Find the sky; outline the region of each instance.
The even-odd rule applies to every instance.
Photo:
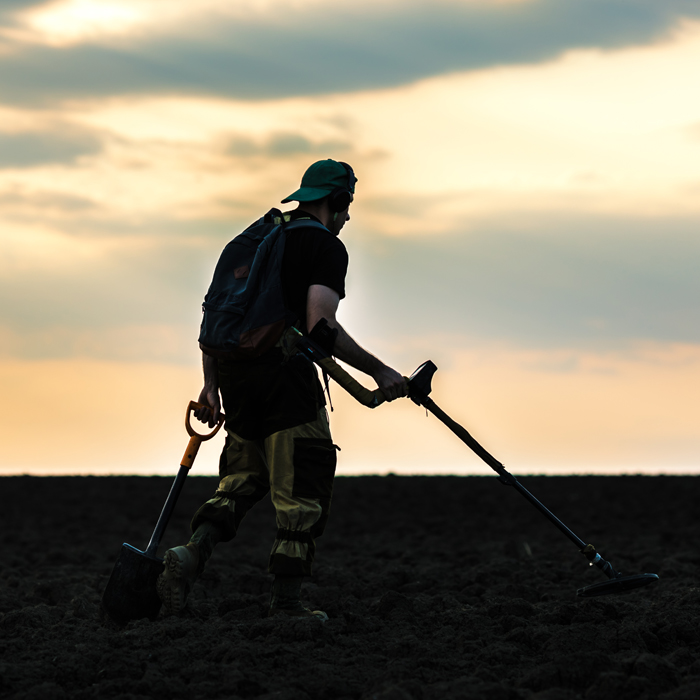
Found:
[[[318,158],[351,162],[359,179],[350,221],[341,234],[352,261],[338,318],[359,343],[407,376],[427,358],[438,364],[431,397],[514,473],[695,473],[700,471],[700,433],[697,407],[700,378],[700,82],[700,3],[686,0],[362,0],[349,4],[310,0],[57,0],[4,0],[0,6],[0,379],[4,400],[0,409],[1,473],[174,473],[187,443],[182,417],[202,386],[197,336],[202,302],[220,251],[231,238],[297,187],[304,169]],[[340,452],[338,473],[492,473],[453,434],[409,400],[366,410],[334,386],[331,427]],[[202,448],[192,473],[214,475],[223,438],[219,435]]]

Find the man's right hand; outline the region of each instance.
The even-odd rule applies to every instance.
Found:
[[[372,375],[378,386],[389,402],[399,398],[408,396],[408,386],[404,377],[398,372],[387,366],[384,367]]]
[[[218,389],[211,388],[205,385],[199,395],[198,402],[208,407],[195,410],[194,413],[197,419],[204,423],[207,423],[210,428],[215,426],[219,419],[221,408]]]

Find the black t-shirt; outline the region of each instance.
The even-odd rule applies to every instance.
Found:
[[[347,250],[341,240],[330,232],[311,227],[292,230],[287,233],[282,271],[282,280],[286,306],[300,319],[302,329],[306,330],[306,307],[308,290],[311,285],[323,285],[336,291],[342,300],[345,296],[345,280],[348,264]],[[290,213],[291,221],[306,218],[318,221],[314,216],[298,209]]]
[[[242,361],[218,360],[218,377],[226,415],[226,428],[246,439],[262,439],[278,431],[316,420],[319,408],[326,403],[314,364],[302,355],[296,355],[285,361],[281,348],[275,347],[260,357]],[[329,231],[316,228],[301,228],[288,233],[282,267],[282,283],[287,307],[295,313],[304,330],[306,323],[306,304],[309,285],[320,284],[335,290],[342,299],[345,295],[345,279],[348,263],[348,255],[343,243]],[[296,209],[291,215],[292,219],[314,217]]]

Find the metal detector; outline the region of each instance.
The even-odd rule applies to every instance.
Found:
[[[610,580],[590,585],[577,590],[577,596],[592,597],[629,591],[658,581],[658,575],[650,573],[624,576],[598,554],[594,546],[583,541],[532,494],[496,459],[479,444],[465,428],[452,419],[430,398],[432,378],[438,367],[431,361],[425,361],[407,380],[410,399],[432,413],[498,474],[498,479],[502,484],[513,487],[534,506],[567,537],[576,545],[592,566],[597,566]],[[316,363],[358,401],[371,408],[378,406],[386,400],[380,390],[371,391],[363,387],[327,354],[320,345],[300,333],[296,346],[311,360]]]
[[[601,557],[592,544],[587,544],[561,521],[532,494],[497,460],[478,443],[467,430],[453,420],[443,411],[434,402],[428,395],[431,391],[432,378],[437,369],[433,362],[427,361],[418,368],[409,379],[409,396],[413,402],[424,407],[440,420],[498,474],[498,478],[501,483],[513,487],[533,505],[578,547],[580,552],[585,556],[591,566],[596,565],[610,580],[583,587],[577,590],[577,595],[584,597],[591,597],[631,590],[658,581],[658,575],[649,573],[625,576],[614,569],[610,563]]]

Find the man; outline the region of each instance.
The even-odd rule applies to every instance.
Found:
[[[226,442],[220,461],[220,484],[213,497],[196,512],[191,525],[193,534],[188,544],[167,550],[157,588],[166,613],[178,614],[184,607],[187,596],[218,542],[232,540],[245,513],[270,491],[279,530],[270,555],[269,572],[274,574],[269,615],[281,614],[328,619],[324,612],[307,610],[299,600],[302,577],[310,575],[315,552],[315,539],[323,533],[328,518],[336,460],[336,446],[332,443],[322,388],[314,365],[294,349],[293,331],[286,331],[275,347],[258,358],[231,362],[203,354],[204,385],[198,401],[211,409],[197,411],[197,418],[213,427],[221,411],[220,394],[226,415]],[[324,318],[336,339],[328,349],[338,358],[371,376],[389,401],[408,395],[403,376],[358,345],[337,321],[336,312],[344,295],[348,254],[338,235],[349,218],[349,208],[354,196],[356,178],[349,165],[329,159],[313,163],[302,177],[301,187],[281,202],[298,201],[298,208],[285,214],[285,219],[317,221],[325,227],[309,226],[288,232],[282,266],[282,282],[286,307],[294,313],[303,332],[309,332]]]

